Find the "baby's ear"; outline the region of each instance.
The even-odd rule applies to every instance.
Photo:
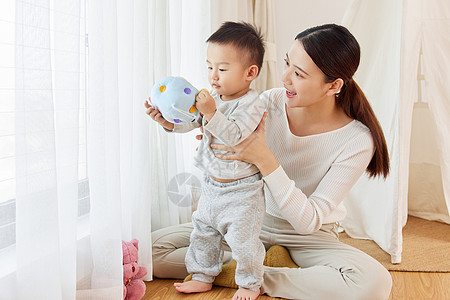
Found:
[[[249,80],[252,80],[256,78],[259,72],[259,69],[257,65],[252,65],[248,68],[247,72],[247,76]]]

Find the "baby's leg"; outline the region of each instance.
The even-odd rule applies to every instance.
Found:
[[[241,300],[256,299],[260,293],[260,287],[262,283],[263,273],[263,263],[265,255],[265,248],[259,237],[262,221],[264,215],[263,206],[248,210],[238,218],[234,220],[229,228],[225,238],[232,251],[232,257],[236,260],[237,264],[235,275],[235,279],[236,283],[240,288],[232,299],[234,300]]]
[[[188,273],[193,273],[192,280],[182,283],[175,283],[174,285],[177,291],[185,293],[205,292],[210,290],[215,277],[220,273],[222,265],[223,252],[221,248],[222,236],[217,230],[202,220],[202,210],[200,209],[193,214],[192,220],[194,229],[191,235],[189,248],[186,255],[185,261]]]
[[[242,240],[242,236],[233,239],[229,231],[226,236],[226,239],[232,250],[232,257],[236,260],[237,264],[235,276],[235,281],[240,287],[231,300],[252,300],[257,299],[260,293],[260,287],[262,282],[263,270],[263,264],[265,252],[263,244],[259,239],[259,231],[247,236],[247,240]],[[233,234],[242,235],[242,230],[239,232],[235,232]]]

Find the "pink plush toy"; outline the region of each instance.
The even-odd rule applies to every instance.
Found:
[[[123,259],[123,278],[124,286],[123,299],[130,300],[139,300],[144,296],[146,288],[145,283],[141,280],[137,280],[147,274],[147,271],[145,267],[138,266],[138,239],[134,239],[130,242],[122,241]]]

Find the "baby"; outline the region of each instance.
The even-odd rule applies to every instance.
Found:
[[[203,125],[203,137],[194,160],[196,165],[204,172],[204,176],[198,208],[192,215],[193,231],[190,238],[190,244],[185,260],[188,272],[193,274],[191,281],[174,284],[177,291],[186,293],[210,291],[215,277],[221,272],[223,253],[221,243],[223,239],[227,242],[237,263],[235,281],[240,287],[232,299],[255,299],[259,296],[263,275],[263,263],[265,250],[259,236],[265,212],[265,205],[262,176],[256,166],[240,161],[218,159],[215,154],[224,152],[211,149],[210,143],[218,143],[234,146],[248,137],[257,127],[265,111],[265,107],[257,92],[250,88],[250,84],[257,76],[262,66],[264,54],[264,42],[259,32],[252,26],[246,23],[225,22],[219,29],[208,38],[207,59],[209,82],[212,88],[211,93],[205,90],[200,91],[196,98],[196,107],[203,117],[198,121],[185,124],[173,124],[164,119],[158,110],[151,105],[146,112],[169,132],[187,132]]]

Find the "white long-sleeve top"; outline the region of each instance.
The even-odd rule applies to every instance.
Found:
[[[299,234],[307,234],[319,230],[322,224],[333,223],[344,219],[346,211],[342,203],[344,198],[366,169],[374,153],[374,143],[369,129],[356,119],[343,127],[332,131],[319,134],[301,137],[296,136],[290,132],[285,106],[287,98],[284,89],[272,89],[261,94],[261,98],[267,107],[268,115],[266,121],[265,132],[267,145],[281,164],[275,171],[263,178],[265,183],[266,209],[268,214],[287,220]]]
[[[210,143],[224,144],[230,146],[235,146],[248,137],[257,127],[265,111],[265,106],[258,94],[255,90],[250,90],[246,94],[239,98],[226,101],[221,100],[220,96],[213,91],[210,95],[214,98],[217,110],[208,123],[205,118],[197,122],[193,122],[185,124],[174,124],[174,128],[172,132],[176,132],[180,133],[190,131],[203,125],[204,133],[201,142],[194,158],[194,164],[208,175],[218,178],[225,179],[235,179],[244,178],[255,174],[259,172],[258,168],[252,164],[237,160],[225,160],[215,157],[215,153],[229,154],[228,152],[210,148]]]

